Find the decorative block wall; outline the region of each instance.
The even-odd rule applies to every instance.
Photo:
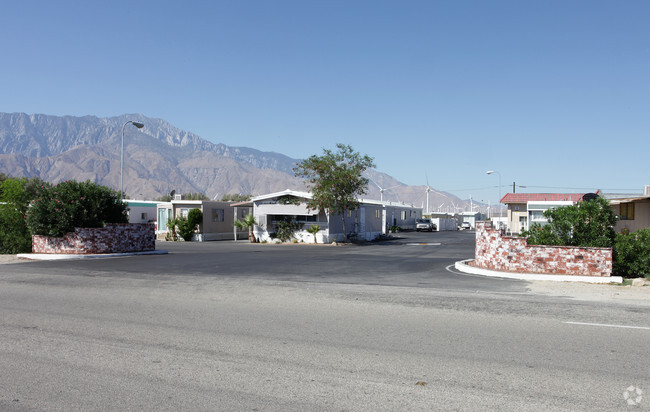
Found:
[[[477,267],[493,270],[513,272],[589,276],[611,276],[612,268],[612,248],[572,247],[527,245],[525,238],[504,236],[503,232],[492,228],[491,222],[477,222],[476,233],[475,260],[472,264]]]
[[[74,232],[67,233],[62,237],[50,237],[37,235],[33,236],[32,252],[50,254],[98,254],[135,252],[155,250],[155,226],[148,223],[126,223],[124,224],[107,224],[105,228],[75,228]]]

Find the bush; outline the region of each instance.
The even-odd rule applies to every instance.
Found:
[[[32,241],[30,233],[25,222],[25,215],[30,201],[33,196],[28,189],[28,179],[6,178],[0,184],[0,254],[9,254],[26,253],[31,252]]]
[[[304,224],[297,223],[294,219],[287,218],[279,220],[276,224],[277,234],[277,238],[281,240],[282,242],[286,242],[290,240],[294,237],[294,233],[302,228]]]
[[[614,228],[617,218],[607,200],[602,198],[598,198],[593,200],[583,201],[575,205],[546,210],[543,214],[549,221],[546,225],[533,224],[529,231],[524,231],[521,235],[528,236],[527,244],[563,246],[596,247],[613,247],[616,235]]]
[[[106,223],[128,223],[126,204],[121,202],[117,191],[88,181],[82,182],[71,180],[55,185],[44,183],[38,192],[27,213],[27,226],[32,234],[58,237],[73,231],[75,227],[84,227],[89,228],[104,227]]]
[[[188,224],[194,229],[192,230],[200,230],[200,227],[203,221],[203,214],[201,210],[196,208],[194,208],[189,211],[187,219],[188,220]]]
[[[614,273],[620,276],[629,277],[645,277],[650,279],[650,228],[646,228],[633,233],[620,233],[616,235],[614,266]]]
[[[188,217],[178,217],[168,221],[168,233],[165,240],[178,241],[177,232],[184,241],[191,241],[194,234],[199,224],[198,222],[202,222],[202,213],[200,209],[193,209],[188,212]]]

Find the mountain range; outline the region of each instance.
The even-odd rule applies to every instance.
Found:
[[[120,185],[120,161],[122,133],[124,129],[124,189],[126,196],[135,199],[153,199],[167,194],[174,190],[178,193],[200,192],[216,200],[227,194],[243,194],[260,195],[289,189],[306,190],[305,182],[294,176],[292,168],[300,161],[275,152],[265,152],[250,148],[229,146],[210,142],[193,133],[181,130],[161,119],[149,118],[140,114],[130,114],[107,118],[88,116],[81,117],[15,113],[0,113],[0,171],[12,176],[39,177],[43,180],[55,183],[67,179],[87,180],[118,189]],[[365,198],[397,201],[426,207],[428,186],[408,186],[387,175],[373,169],[366,172],[371,181]],[[466,208],[468,203],[448,193],[429,188],[428,194],[430,210],[448,210],[453,207]],[[131,121],[141,122],[145,125],[141,130],[125,123]],[[314,148],[314,153],[319,154],[320,148]]]

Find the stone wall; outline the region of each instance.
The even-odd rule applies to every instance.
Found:
[[[525,238],[504,236],[504,232],[491,228],[491,222],[477,222],[476,235],[475,260],[473,266],[491,270],[513,272],[592,276],[611,276],[612,268],[612,248],[573,247],[528,245]]]
[[[76,228],[74,232],[67,233],[62,237],[50,237],[37,235],[33,236],[32,252],[50,254],[98,254],[135,252],[155,250],[155,226],[148,223],[139,224],[135,223],[131,224],[126,224],[107,224],[105,228]]]

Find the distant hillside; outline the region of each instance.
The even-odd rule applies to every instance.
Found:
[[[13,176],[37,176],[44,180],[54,182],[70,179],[88,180],[119,189],[120,175],[120,151],[122,127],[129,120],[145,123],[143,130],[127,125],[125,132],[124,190],[132,198],[150,199],[164,195],[173,190],[180,193],[201,192],[212,198],[219,198],[225,194],[236,193],[257,195],[288,189],[305,190],[304,182],[294,177],[292,170],[298,160],[278,153],[264,152],[244,147],[235,147],[212,143],[192,133],[180,130],[162,119],[149,118],[139,114],[124,115],[110,118],[37,115],[0,113],[0,171]],[[411,203],[417,206],[426,205],[426,186],[408,186],[381,172],[372,169],[367,175],[372,179],[367,199],[381,199],[380,187],[384,188],[383,199]],[[429,195],[430,210],[436,210],[442,204],[464,206],[465,202],[452,195],[432,189]],[[320,153],[320,148],[315,148],[315,154]]]

